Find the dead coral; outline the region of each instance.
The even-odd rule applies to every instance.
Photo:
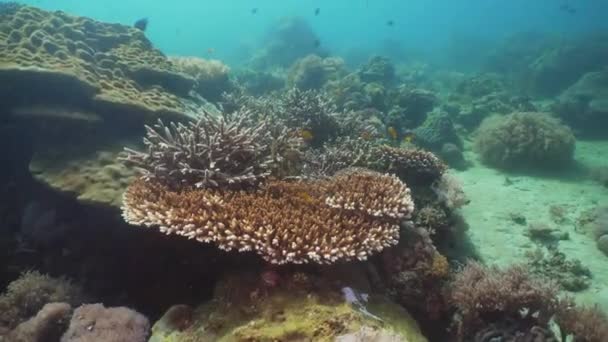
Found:
[[[68,329],[61,339],[61,342],[85,342],[89,341],[104,342],[146,342],[149,334],[150,326],[148,319],[142,315],[130,309],[124,307],[106,308],[101,304],[87,304],[79,307],[75,310]]]
[[[214,242],[223,250],[255,251],[268,261],[275,264],[312,262],[324,264],[355,259],[364,260],[370,255],[396,243],[399,235],[399,222],[411,216],[413,205],[409,189],[395,177],[367,171],[345,172],[329,179],[304,182],[273,181],[262,185],[257,191],[239,191],[204,189],[173,191],[165,186],[154,182],[137,181],[128,188],[124,196],[123,215],[126,221],[132,224],[159,227],[162,232],[169,234],[177,234],[203,242]]]
[[[66,279],[62,278],[52,278],[35,271],[28,271],[21,274],[19,278],[9,284],[7,290],[0,298],[0,326],[11,328],[15,327],[20,323],[35,315],[42,309],[45,304],[55,302],[65,302],[75,306],[80,304],[84,300],[84,296],[80,288]]]
[[[542,249],[536,249],[535,251],[527,254],[528,260],[527,264],[531,272],[540,276],[553,280],[564,290],[573,292],[582,291],[589,288],[592,276],[591,272],[579,259],[568,259],[565,254],[555,249],[548,249],[546,254]]]
[[[515,265],[503,270],[496,267],[488,267],[476,262],[470,262],[456,275],[450,290],[449,299],[456,309],[459,316],[458,329],[458,336],[470,335],[489,324],[511,320],[528,322],[533,326],[545,327],[551,317],[557,309],[557,288],[554,284],[543,279],[533,277],[526,267]]]
[[[537,112],[518,112],[503,117],[496,116],[486,119],[478,129],[475,144],[478,152],[485,163],[500,168],[517,168],[526,167],[549,168],[566,165],[572,161],[575,147],[575,139],[570,129],[548,114]]]

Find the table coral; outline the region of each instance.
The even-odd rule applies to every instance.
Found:
[[[123,216],[130,224],[158,227],[166,234],[176,234],[203,242],[213,242],[223,250],[254,251],[273,264],[297,263],[316,263],[325,264],[350,260],[365,260],[372,254],[398,242],[400,221],[409,218],[414,209],[409,188],[395,177],[368,171],[358,170],[339,174],[330,179],[302,182],[271,181],[261,185],[259,189],[248,191],[234,191],[218,189],[188,189],[173,191],[162,184],[140,180],[133,183],[125,192],[123,206]]]

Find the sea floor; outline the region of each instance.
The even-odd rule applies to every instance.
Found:
[[[454,173],[461,181],[471,202],[461,210],[469,226],[468,235],[479,254],[486,263],[502,266],[527,260],[526,253],[535,250],[539,247],[526,236],[527,224],[534,222],[544,223],[563,232],[567,232],[570,239],[559,241],[557,248],[569,258],[579,259],[592,273],[591,285],[587,290],[573,294],[578,301],[587,304],[597,304],[608,313],[608,257],[597,249],[592,235],[576,231],[577,220],[582,213],[599,205],[608,205],[608,189],[587,176],[589,166],[608,166],[608,141],[583,141],[577,143],[575,158],[577,165],[564,173],[548,175],[526,175],[519,173],[507,173],[484,166],[473,152],[466,156],[474,164],[468,170]],[[564,215],[560,223],[555,222],[555,216],[551,214],[551,206],[559,209]],[[525,218],[526,224],[521,224],[521,218]],[[519,218],[520,224],[516,223],[514,218]]]

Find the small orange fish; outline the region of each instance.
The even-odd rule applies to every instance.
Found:
[[[297,134],[300,138],[302,138],[305,142],[309,142],[314,139],[314,135],[312,131],[305,129],[300,129]]]
[[[393,140],[397,140],[398,135],[397,131],[394,127],[390,126],[387,130],[388,134]]]
[[[306,192],[299,192],[298,195],[299,198],[303,200],[307,203],[309,203],[309,204],[314,202],[314,200],[311,195]]]

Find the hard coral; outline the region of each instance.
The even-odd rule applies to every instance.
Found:
[[[302,90],[317,89],[317,90],[322,88],[327,81],[339,79],[345,72],[344,62],[342,59],[333,57],[323,58],[316,55],[309,55],[296,61],[292,66],[288,76],[288,85]]]
[[[384,163],[387,171],[392,173],[396,173],[398,176],[409,184],[429,184],[440,178],[448,167],[437,157],[433,153],[423,150],[407,148],[399,148],[383,145],[378,148],[379,159]]]
[[[85,342],[89,341],[104,342],[146,342],[149,334],[150,326],[148,319],[142,315],[130,309],[124,307],[106,308],[101,304],[88,304],[81,306],[75,310],[68,329],[61,339],[61,342]]]
[[[64,278],[52,278],[35,271],[29,271],[21,274],[19,278],[9,284],[7,290],[0,298],[0,327],[6,327],[13,328],[22,322],[37,314],[42,309],[45,304],[53,302],[66,302],[73,305],[78,305],[85,299],[80,288]]]
[[[220,189],[203,189],[174,191],[164,185],[151,181],[137,181],[128,188],[124,196],[123,215],[126,221],[132,224],[159,227],[165,234],[177,234],[203,242],[214,242],[223,250],[255,251],[267,261],[276,264],[311,262],[325,264],[356,259],[363,260],[370,255],[396,243],[399,235],[399,221],[409,218],[414,208],[409,189],[395,177],[368,171],[357,170],[338,174],[332,178],[305,182],[270,181],[254,191],[235,191]]]
[[[196,57],[186,57],[176,56],[168,58],[179,71],[194,78],[196,81],[195,90],[203,97],[211,101],[217,101],[221,99],[221,94],[231,89],[229,77],[230,68],[219,60],[208,60]]]
[[[533,325],[545,326],[557,309],[557,287],[552,283],[540,278],[533,277],[524,266],[512,266],[508,269],[502,270],[496,267],[487,267],[475,262],[470,262],[456,275],[451,287],[449,298],[461,317],[460,328],[461,334],[469,335],[485,325],[507,320],[526,321],[530,320]]]
[[[608,316],[597,307],[593,307],[577,306],[571,298],[566,298],[561,300],[555,318],[555,320],[563,333],[574,337],[573,341],[590,342],[599,342],[608,341]]]
[[[167,126],[161,121],[154,127],[146,126],[147,135],[143,143],[149,148],[147,153],[140,152],[125,148],[125,154],[122,159],[125,163],[136,167],[142,172],[144,179],[161,182],[174,188],[186,186],[195,186],[200,188],[219,187],[241,188],[254,185],[270,174],[270,154],[268,150],[269,134],[264,123],[248,126],[247,113],[240,112],[230,116],[216,117],[204,111],[198,121],[185,124],[180,123]]]
[[[39,342],[58,341],[61,336],[67,327],[72,310],[71,306],[66,303],[48,303],[35,316],[17,326],[8,336],[9,341],[16,342]]]
[[[484,120],[478,131],[475,143],[476,148],[484,162],[490,165],[502,168],[532,167],[547,168],[564,165],[572,161],[575,147],[575,139],[570,129],[548,114],[536,112],[518,112],[502,117],[492,117]]]

